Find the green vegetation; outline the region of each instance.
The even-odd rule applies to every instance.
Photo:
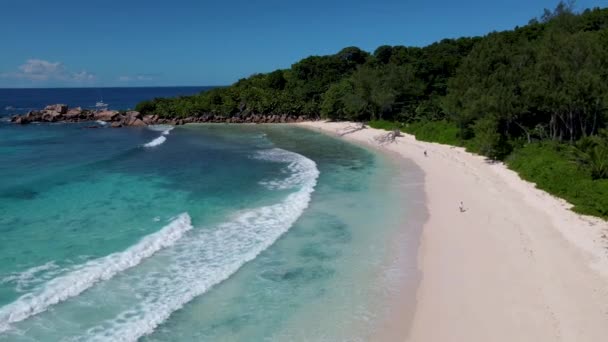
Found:
[[[404,132],[415,135],[418,140],[460,146],[462,146],[463,141],[459,136],[459,128],[447,120],[427,121],[429,120],[406,123],[394,121],[379,120],[368,121],[368,125],[373,128],[388,130],[398,129]]]
[[[459,130],[457,126],[446,120],[441,120],[439,121],[423,121],[410,123],[404,126],[402,130],[405,132],[415,135],[418,140],[424,141],[435,142],[452,145],[461,146],[464,142],[460,137]]]
[[[405,124],[393,121],[381,120],[375,120],[368,122],[368,125],[373,128],[388,130],[400,129],[401,131],[405,131],[404,128]]]
[[[227,87],[214,89],[194,96],[146,101],[139,104],[136,109],[145,114],[157,114],[162,117],[183,117],[207,114],[244,117],[255,114],[288,114],[339,120],[368,121],[373,128],[397,129],[417,135],[417,139],[461,146],[496,160],[506,160],[509,166],[540,187],[572,202],[578,211],[608,218],[608,135],[600,132],[608,123],[608,9],[588,9],[581,13],[575,13],[571,3],[560,2],[554,10],[546,10],[540,18],[533,19],[525,26],[502,32],[493,32],[483,37],[448,39],[423,47],[380,46],[371,54],[355,47],[348,47],[333,55],[308,57],[292,65],[289,69],[254,75]]]
[[[538,187],[566,200],[574,205],[574,210],[579,213],[608,218],[608,179],[593,179],[588,169],[580,166],[572,155],[576,153],[570,146],[552,142],[536,142],[515,150],[506,160],[508,166],[519,173],[521,177],[537,184]]]

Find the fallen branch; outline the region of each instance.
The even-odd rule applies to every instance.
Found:
[[[404,135],[402,135],[400,130],[399,129],[395,129],[390,132],[389,133],[380,135],[375,137],[374,140],[380,144],[384,144],[393,143],[397,137],[400,137]]]
[[[362,122],[360,123],[356,123],[356,124],[345,127],[339,134],[339,136],[343,136],[349,134],[362,130],[366,128],[365,124]]]

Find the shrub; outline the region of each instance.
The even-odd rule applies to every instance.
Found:
[[[593,180],[588,170],[580,168],[572,159],[569,145],[556,143],[533,143],[514,151],[506,160],[508,167],[518,172],[522,178],[535,183],[537,187],[559,197],[563,198],[575,206],[573,210],[580,213],[608,218],[608,180],[604,179]]]

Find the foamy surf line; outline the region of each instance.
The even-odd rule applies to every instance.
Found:
[[[288,163],[288,168],[299,176],[289,178],[290,187],[298,187],[298,190],[286,196],[283,201],[273,205],[256,208],[241,214],[233,220],[211,229],[202,229],[195,234],[181,240],[173,247],[164,251],[170,261],[160,272],[137,272],[137,269],[116,280],[130,286],[135,298],[143,298],[135,303],[126,303],[123,311],[113,318],[105,321],[87,330],[85,334],[74,339],[78,341],[135,341],[141,337],[150,334],[176,311],[196,297],[202,295],[212,287],[227,279],[246,263],[252,260],[269,247],[294,224],[308,206],[319,175],[315,162],[299,154],[279,149],[274,149],[260,152],[255,158],[276,162]]]
[[[309,176],[307,170],[308,165],[292,161],[288,163],[285,171],[290,173],[290,176],[284,179],[278,180],[260,181],[259,184],[264,186],[270,190],[283,190],[292,188],[307,181],[305,178]],[[271,152],[261,152],[253,158],[277,162],[286,162],[285,157],[279,154]]]
[[[147,126],[147,127],[149,130],[161,132],[162,135],[169,135],[171,130],[175,129],[174,128],[174,126],[168,125],[149,125],[151,126]]]
[[[0,284],[16,283],[15,290],[18,292],[26,292],[26,289],[30,288],[32,284],[40,283],[42,278],[43,281],[48,280],[47,276],[53,278],[61,269],[54,261],[50,261],[42,265],[35,266],[21,272],[16,272],[0,279]]]
[[[148,148],[158,146],[162,144],[166,141],[166,137],[163,135],[160,136],[145,144],[143,146]]]
[[[137,265],[143,260],[151,256],[155,253],[176,243],[186,232],[192,228],[190,216],[184,212],[158,232],[145,236],[136,244],[124,251],[111,254],[105,257],[89,261],[71,272],[53,279],[46,283],[38,290],[20,297],[15,301],[0,308],[0,332],[10,329],[10,324],[21,321],[45,311],[51,306],[66,300],[71,297],[77,296],[100,281],[107,280],[121,272]]]
[[[158,146],[162,144],[167,140],[166,136],[170,134],[170,132],[174,127],[170,125],[151,125],[146,127],[151,131],[161,132],[161,136],[160,136],[145,144],[142,146],[147,148],[154,147]]]

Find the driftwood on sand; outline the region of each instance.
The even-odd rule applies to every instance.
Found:
[[[394,142],[397,137],[400,137],[404,135],[402,135],[400,130],[399,129],[395,129],[391,131],[391,132],[374,137],[374,140],[380,144],[386,144]]]
[[[355,132],[365,129],[366,127],[365,123],[361,122],[362,123],[355,123],[346,127],[338,133],[340,137],[341,136],[342,136],[354,133]]]

